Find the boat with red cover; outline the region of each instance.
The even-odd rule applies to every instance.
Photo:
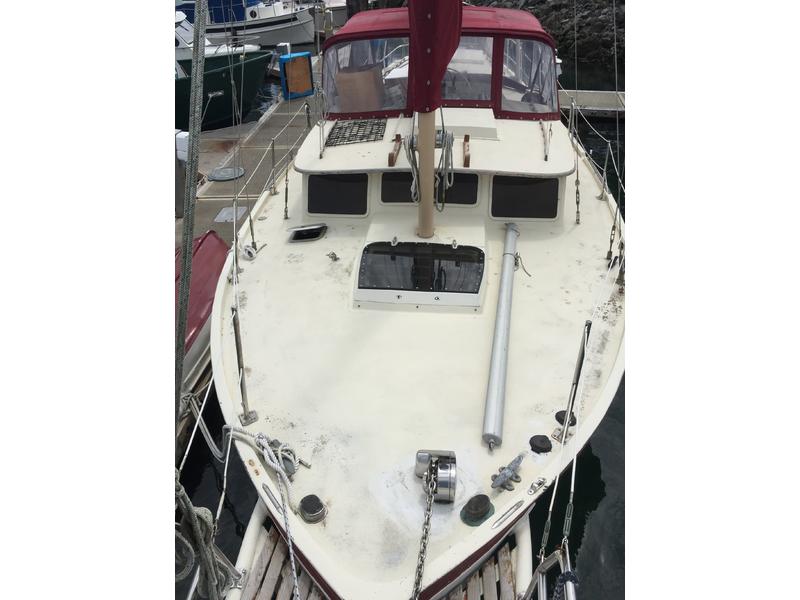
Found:
[[[218,279],[211,320],[211,355],[217,394],[224,420],[264,510],[289,547],[285,582],[300,568],[326,597],[352,599],[442,598],[462,583],[507,538],[517,539],[516,595],[529,598],[545,567],[557,561],[569,573],[568,522],[561,540],[543,538],[539,560],[533,561],[527,515],[546,490],[554,487],[605,414],[624,372],[624,229],[615,200],[575,135],[573,114],[564,125],[558,99],[555,43],[534,17],[523,11],[463,6],[458,1],[410,0],[408,8],[360,12],[324,44],[322,87],[316,99],[317,120],[293,158],[292,167],[255,202]],[[237,565],[262,576],[259,546],[247,543]],[[565,578],[566,597],[574,597],[574,586]]]

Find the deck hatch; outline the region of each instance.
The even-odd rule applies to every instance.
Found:
[[[354,174],[342,174],[308,175],[308,213],[315,214],[365,215],[367,211],[367,201],[368,177],[366,173],[358,173]]]
[[[491,216],[498,218],[556,219],[558,206],[559,182],[557,178],[538,178],[511,176],[494,176],[492,186]]]
[[[375,242],[367,245],[362,254],[358,284],[359,289],[478,294],[484,270],[484,253],[480,248],[469,246],[459,246],[454,249],[452,245],[417,242],[400,242],[393,246],[390,242]]]

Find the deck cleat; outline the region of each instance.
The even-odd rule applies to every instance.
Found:
[[[512,482],[518,483],[522,480],[518,473],[521,463],[524,458],[524,453],[521,453],[507,465],[498,469],[498,474],[493,474],[491,477],[492,482],[491,487],[494,489],[501,487],[508,491],[512,491],[514,487]]]

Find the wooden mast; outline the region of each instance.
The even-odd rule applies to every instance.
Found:
[[[419,156],[419,178],[418,182],[419,200],[417,236],[421,238],[431,238],[434,233],[434,183],[435,161],[434,154],[436,134],[435,121],[435,110],[441,105],[441,82],[448,64],[459,44],[461,27],[461,0],[409,0],[409,24],[410,36],[409,43],[410,67],[409,92],[411,96],[411,106],[418,116],[418,131],[416,145]]]
[[[417,146],[419,154],[419,199],[417,235],[421,238],[431,238],[434,233],[434,169],[435,127],[435,111],[417,113],[419,125],[417,140]]]

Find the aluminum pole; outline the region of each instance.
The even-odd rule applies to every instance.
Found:
[[[519,235],[518,227],[513,223],[507,223],[503,254],[493,341],[486,396],[482,439],[488,444],[490,450],[502,444],[506,378],[510,329],[514,271],[517,239]]]

